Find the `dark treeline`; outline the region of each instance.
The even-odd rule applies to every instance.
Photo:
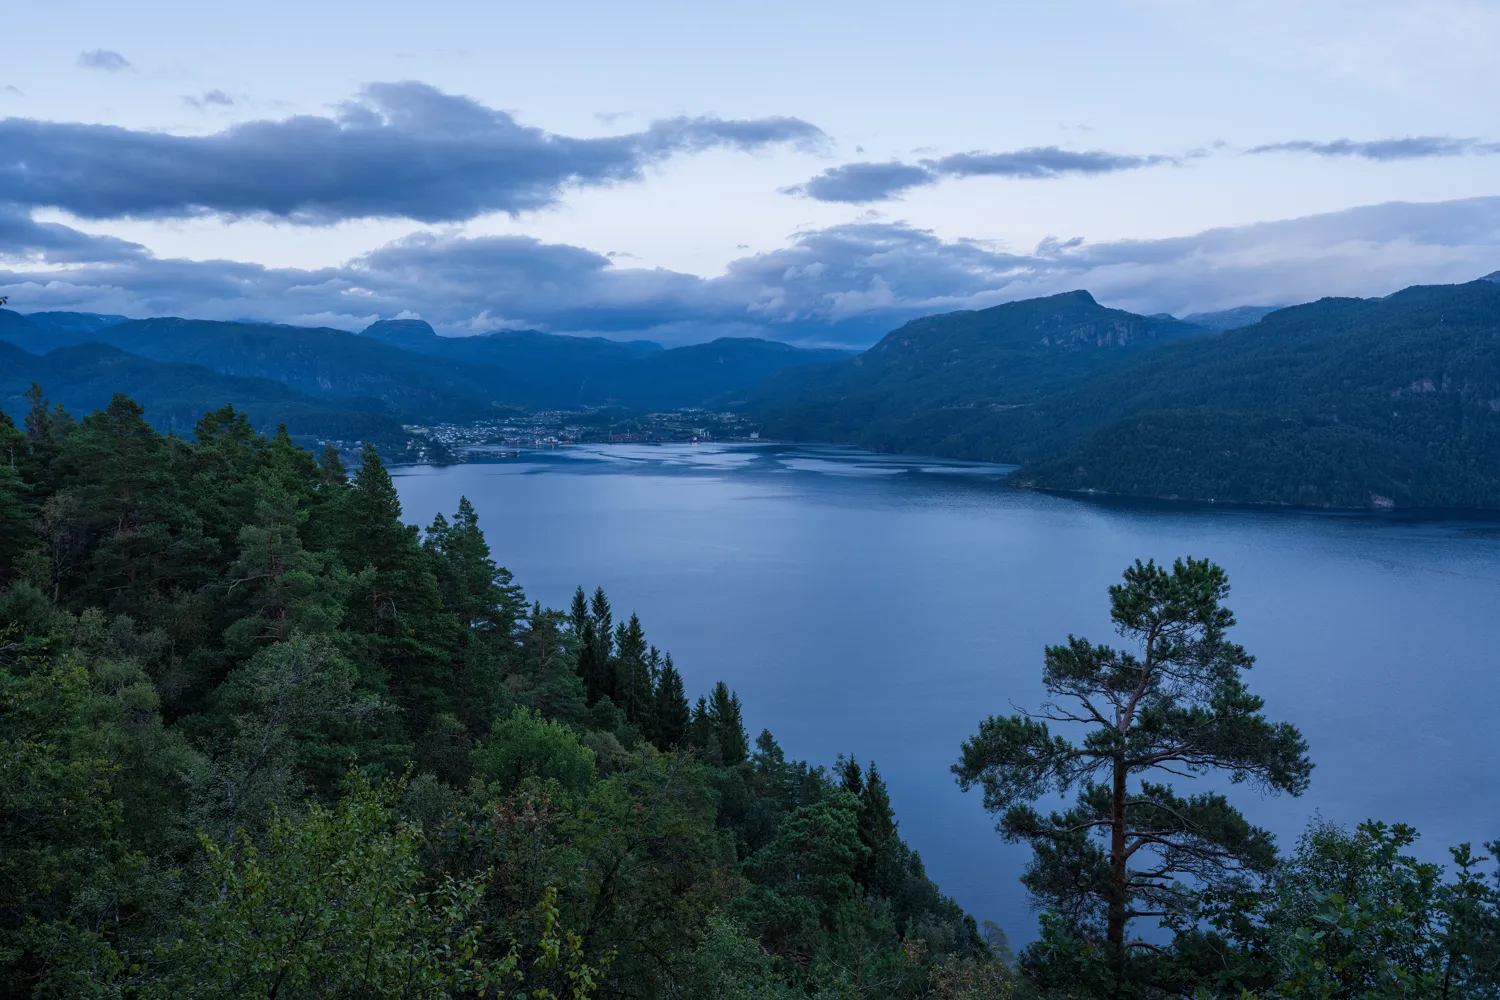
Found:
[[[495,561],[467,500],[422,531],[404,524],[392,481],[372,448],[351,477],[335,451],[315,458],[280,433],[265,439],[230,407],[204,416],[192,441],[155,432],[127,397],[77,421],[35,391],[23,427],[0,419],[0,997],[627,997],[958,996],[1011,978],[974,921],[934,886],[899,832],[879,769],[844,758],[831,770],[788,759],[769,732],[749,738],[738,697],[722,683],[691,700],[677,666],[597,589],[562,612],[533,605]]]
[[[1035,849],[1023,883],[1042,911],[1042,938],[1014,958],[997,927],[981,928],[927,878],[920,858],[901,839],[889,793],[875,765],[842,756],[830,769],[788,759],[768,731],[751,740],[739,699],[723,682],[692,698],[677,665],[597,588],[556,611],[531,602],[494,558],[467,500],[422,531],[404,524],[394,485],[372,447],[351,476],[334,450],[315,457],[226,407],[201,419],[192,440],[157,433],[127,397],[77,421],[35,390],[22,426],[0,417],[0,997],[246,997],[1015,998],[1042,997],[1482,998],[1500,988],[1500,894],[1485,859],[1460,846],[1451,872],[1410,857],[1411,829],[1370,824],[1353,831],[1316,823],[1286,857],[1221,794],[1180,795],[1167,781],[1212,772],[1295,795],[1307,786],[1312,766],[1297,730],[1268,720],[1243,682],[1252,657],[1230,641],[1224,572],[1206,562],[1134,566],[1110,596],[1121,649],[1075,640],[1046,650],[1045,681],[1054,703],[1033,714],[986,719],[954,768],[962,786],[980,788],[1005,837]],[[1055,791],[1077,796],[1064,812],[1042,813],[1034,803]]]

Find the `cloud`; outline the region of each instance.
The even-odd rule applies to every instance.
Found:
[[[267,217],[315,226],[354,218],[407,218],[430,223],[462,221],[489,212],[518,213],[550,206],[568,186],[600,186],[639,179],[647,167],[677,155],[715,148],[750,150],[781,144],[812,148],[827,140],[819,128],[793,117],[729,120],[708,116],[657,120],[641,131],[600,138],[570,137],[519,124],[511,115],[418,82],[372,84],[332,115],[245,122],[208,136],[184,136],[98,125],[11,118],[0,122],[0,202],[61,209],[81,218]]]
[[[0,91],[9,94],[17,96],[24,96],[24,92],[15,86],[7,84],[0,88]]]
[[[0,291],[22,310],[73,309],[131,315],[183,315],[220,320],[245,317],[355,329],[410,309],[449,333],[524,327],[685,343],[726,335],[757,335],[799,343],[862,346],[914,316],[1086,288],[1102,302],[1141,313],[1211,311],[1251,302],[1298,302],[1329,295],[1382,295],[1414,283],[1464,282],[1500,268],[1500,197],[1426,204],[1394,203],[1164,239],[1115,241],[1049,240],[1031,251],[1015,252],[976,240],[951,240],[906,224],[869,221],[800,232],[782,249],[740,257],[715,278],[630,265],[589,249],[519,236],[466,237],[423,232],[393,242],[340,265],[318,269],[272,268],[240,262],[158,259],[135,244],[84,234],[63,225],[33,223],[24,213],[0,211]]]
[[[77,65],[84,68],[96,69],[108,72],[119,72],[133,68],[132,63],[119,53],[111,50],[101,49],[96,49],[80,53],[77,61]]]
[[[886,163],[852,163],[828,169],[803,184],[783,189],[785,193],[803,195],[818,201],[862,204],[894,198],[910,188],[934,184],[940,179],[926,167],[893,161]]]
[[[924,161],[936,172],[949,176],[1001,176],[1032,179],[1048,179],[1070,175],[1096,175],[1180,162],[1178,158],[1164,155],[1128,155],[1097,151],[1074,152],[1047,145],[1005,153],[970,152],[951,155],[935,161]]]
[[[1132,155],[1098,151],[1069,151],[1052,145],[998,153],[973,151],[908,164],[898,161],[883,163],[853,163],[831,168],[802,184],[783,189],[783,193],[796,194],[822,201],[860,204],[893,199],[913,188],[932,185],[947,177],[1001,176],[1022,179],[1052,179],[1067,176],[1089,176],[1181,162],[1181,158],[1164,155]]]
[[[216,89],[206,92],[200,96],[186,95],[182,97],[183,102],[199,110],[206,110],[212,107],[232,107],[236,103],[233,97],[221,90]]]
[[[1472,138],[1458,138],[1442,136],[1418,136],[1369,141],[1356,141],[1345,138],[1322,142],[1302,140],[1256,146],[1247,151],[1251,154],[1286,152],[1308,153],[1328,157],[1355,157],[1378,161],[1390,161],[1427,158],[1450,157],[1473,154],[1477,155],[1500,154],[1500,143],[1485,142]]]

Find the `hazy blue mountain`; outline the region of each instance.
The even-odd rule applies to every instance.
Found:
[[[12,343],[17,343],[21,341],[36,341],[45,335],[42,329],[21,314],[7,309],[0,309],[0,339]]]
[[[1248,326],[1258,322],[1266,315],[1282,307],[1278,306],[1250,306],[1246,305],[1220,311],[1190,314],[1183,317],[1183,321],[1212,330],[1220,331]]]
[[[81,312],[53,311],[25,313],[27,319],[37,325],[63,331],[83,333],[91,333],[106,326],[114,325],[129,320],[126,316]]]
[[[405,435],[399,423],[381,412],[385,406],[377,399],[349,399],[334,407],[274,380],[226,376],[199,366],[160,362],[132,355],[115,347],[94,343],[58,348],[45,355],[32,354],[8,343],[0,343],[0,407],[20,422],[29,406],[23,396],[33,381],[42,385],[48,396],[79,416],[108,405],[114,392],[124,392],[145,407],[148,420],[160,430],[188,435],[205,412],[229,404],[246,413],[258,428],[273,431],[282,422],[298,438],[335,439],[353,443],[368,439],[389,449],[404,443]]]
[[[640,409],[669,409],[707,405],[729,395],[745,393],[769,375],[783,369],[847,356],[848,352],[807,350],[756,338],[723,338],[709,343],[666,350],[653,341],[619,341],[548,334],[535,331],[502,331],[470,337],[440,337],[421,320],[378,321],[362,334],[415,352],[468,364],[486,364],[501,367],[513,378],[513,403],[540,408],[611,405]]]
[[[492,403],[512,395],[504,371],[482,364],[454,364],[344,331],[268,324],[159,318],[106,324],[88,332],[87,340],[109,344],[153,361],[190,363],[226,375],[276,380],[320,399],[372,398],[383,401],[388,414],[407,422],[480,420],[493,412]],[[29,341],[24,330],[0,335],[24,348],[45,350],[54,345],[55,337],[34,323],[30,324],[44,333]]]
[[[773,374],[848,358],[850,351],[806,349],[757,338],[720,338],[710,342],[641,355],[601,370],[591,382],[580,387],[580,396],[592,402],[613,404],[633,409],[667,409],[689,405],[732,405],[742,402],[752,389]]]

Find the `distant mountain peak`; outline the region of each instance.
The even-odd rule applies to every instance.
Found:
[[[1500,269],[1484,276],[1477,280],[1500,284]]]
[[[431,325],[423,319],[393,319],[377,321],[361,331],[361,335],[383,340],[432,337],[437,335]]]

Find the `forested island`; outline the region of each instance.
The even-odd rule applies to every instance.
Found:
[[[466,499],[421,531],[407,524],[379,451],[311,453],[228,406],[202,415],[190,435],[163,435],[125,394],[78,420],[34,386],[22,421],[0,420],[0,997],[967,998],[1485,998],[1500,990],[1500,888],[1491,859],[1461,844],[1446,869],[1413,858],[1414,829],[1371,823],[1351,831],[1317,821],[1286,851],[1239,813],[1230,794],[1174,788],[1204,774],[1296,796],[1314,774],[1305,742],[1246,687],[1253,656],[1233,642],[1227,576],[1206,560],[1134,564],[1107,596],[1119,646],[1072,638],[1038,653],[1050,703],[953,733],[956,779],[996,815],[1001,838],[1035,852],[1022,886],[1041,912],[1041,937],[1013,956],[1001,931],[973,919],[928,879],[875,764],[852,754],[818,764],[791,759],[768,731],[751,738],[739,698],[723,683],[692,685],[637,620],[581,586],[565,610],[531,603],[490,549]],[[1074,799],[1057,812],[1043,804],[1056,791]]]

